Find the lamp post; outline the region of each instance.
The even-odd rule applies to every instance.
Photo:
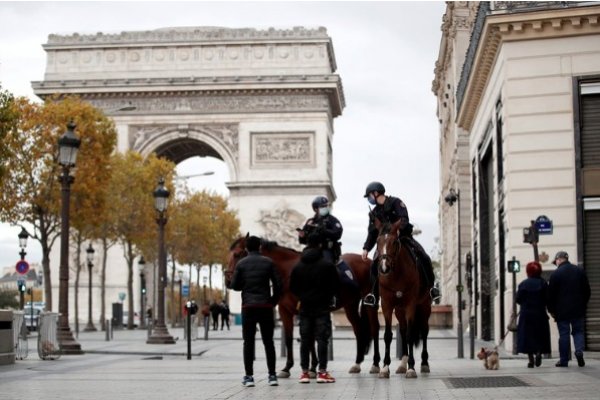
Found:
[[[167,221],[165,214],[167,207],[167,200],[170,194],[164,185],[164,179],[161,178],[157,187],[153,194],[155,202],[155,208],[158,212],[157,222],[158,226],[158,245],[159,249],[158,256],[158,264],[159,262],[158,275],[157,304],[157,320],[151,336],[147,340],[147,344],[174,344],[175,342],[173,338],[169,333],[165,323],[165,287],[167,282],[166,269],[166,252],[164,240],[164,228]]]
[[[461,240],[460,217],[460,196],[459,191],[455,191],[454,189],[450,189],[449,192],[444,199],[447,204],[452,207],[454,203],[457,203],[457,264],[458,280],[456,289],[457,291],[457,313],[458,321],[457,326],[458,354],[458,358],[464,358],[463,335],[462,308],[462,293],[463,289],[462,280],[461,251]]]
[[[76,125],[71,121],[67,126],[67,131],[62,135],[58,141],[59,149],[59,163],[62,167],[62,174],[60,178],[61,188],[61,199],[62,203],[61,212],[61,239],[60,256],[59,279],[59,318],[58,322],[57,335],[61,350],[63,354],[83,354],[80,344],[75,340],[69,326],[69,240],[69,220],[70,198],[70,187],[74,180],[73,176],[70,175],[70,169],[75,166],[79,146],[81,142],[74,132]]]
[[[182,296],[183,276],[184,272],[181,270],[178,271],[179,283],[179,293],[178,316],[179,320],[183,323],[182,306]]]
[[[145,329],[146,327],[145,321],[146,319],[145,303],[146,291],[145,270],[145,266],[146,262],[143,256],[141,256],[138,262],[138,266],[140,275],[140,329]]]
[[[22,231],[18,234],[19,242],[19,246],[21,250],[19,254],[21,259],[21,261],[25,261],[25,257],[27,253],[25,252],[25,248],[27,245],[27,240],[29,236],[26,230],[22,226]],[[20,309],[23,310],[24,308],[25,283],[27,281],[19,279],[18,284],[20,303]],[[30,308],[33,309],[33,301]],[[22,263],[26,265],[28,264]]]
[[[88,321],[84,331],[97,331],[97,330],[93,323],[92,316],[92,279],[93,259],[95,251],[90,241],[88,248],[86,250],[86,254],[88,270],[89,279],[88,280]]]

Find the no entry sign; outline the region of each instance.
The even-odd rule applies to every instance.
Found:
[[[24,260],[21,260],[17,262],[16,266],[16,270],[19,274],[23,275],[27,273],[29,270],[29,266],[28,262]]]

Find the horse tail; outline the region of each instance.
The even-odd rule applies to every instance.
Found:
[[[367,307],[361,301],[360,314],[359,326],[360,332],[360,337],[362,341],[362,346],[364,350],[362,354],[368,354],[370,347],[372,339],[370,323]]]

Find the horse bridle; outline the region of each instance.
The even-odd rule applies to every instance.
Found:
[[[383,275],[385,275],[392,271],[393,267],[393,259],[392,255],[389,255],[387,250],[388,246],[388,239],[389,233],[386,233],[383,235],[384,243],[382,251],[379,256],[380,260],[378,268],[379,272]],[[401,243],[398,236],[393,242],[393,244],[398,246],[398,249],[395,251],[400,251]]]

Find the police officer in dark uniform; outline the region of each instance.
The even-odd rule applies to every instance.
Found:
[[[383,184],[379,182],[372,182],[367,185],[364,196],[370,204],[375,206],[369,213],[369,220],[368,235],[363,247],[362,258],[366,261],[369,251],[375,246],[379,232],[375,225],[375,218],[384,223],[395,223],[401,220],[400,227],[400,238],[407,238],[415,254],[421,261],[424,265],[424,271],[431,287],[434,282],[434,277],[430,259],[419,243],[415,241],[412,237],[413,226],[409,221],[408,211],[405,204],[398,198],[391,196],[385,196],[385,188]],[[373,287],[372,292],[366,295],[363,301],[365,305],[376,306],[378,301],[378,256],[376,255],[371,266],[371,280]]]
[[[341,254],[341,245],[339,242],[343,232],[343,228],[340,222],[337,218],[330,214],[329,202],[326,196],[317,196],[312,203],[312,207],[315,215],[307,220],[303,228],[298,230],[299,242],[302,244],[307,244],[307,239],[309,235],[317,235],[323,253],[323,257],[328,261],[336,264]]]

